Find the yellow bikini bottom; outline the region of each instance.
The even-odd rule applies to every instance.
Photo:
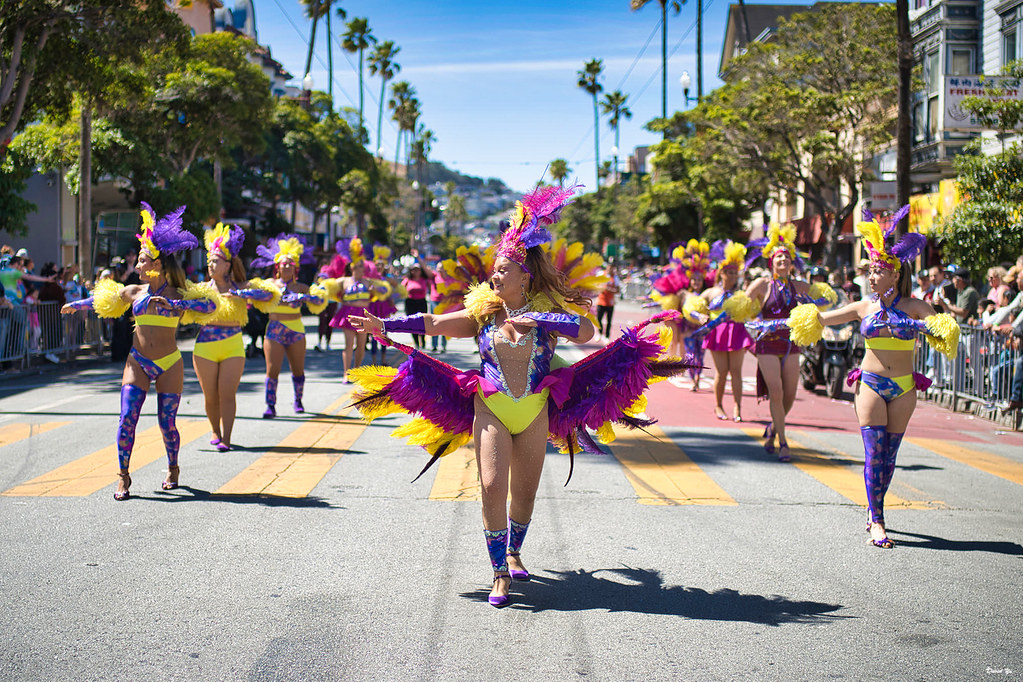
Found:
[[[516,435],[526,430],[546,407],[549,393],[549,389],[545,388],[540,393],[530,394],[516,401],[505,393],[497,392],[485,397],[481,391],[479,395],[490,410],[505,426],[511,435]]]

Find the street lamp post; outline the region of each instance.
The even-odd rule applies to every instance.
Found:
[[[685,105],[688,106],[691,101],[698,101],[698,97],[690,97],[689,93],[692,83],[691,75],[687,71],[683,71],[679,79],[679,82],[683,90],[684,94]]]
[[[414,180],[412,183],[412,187],[415,193],[416,197],[413,237],[413,242],[418,249],[421,245],[421,229],[420,227],[422,203],[422,196],[420,190],[420,184],[418,180]]]
[[[312,73],[306,73],[302,81],[302,85],[303,91],[301,100],[306,107],[309,107],[311,103],[311,93],[315,86],[315,82],[311,74]]]

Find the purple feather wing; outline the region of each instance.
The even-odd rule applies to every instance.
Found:
[[[397,374],[383,389],[367,393],[363,392],[356,395],[353,406],[370,408],[392,401],[413,416],[421,417],[447,432],[458,435],[471,432],[474,415],[474,396],[463,394],[458,378],[465,374],[456,368],[413,348],[391,341],[390,345],[407,354],[407,360],[399,366]],[[443,442],[432,451],[428,450],[432,458],[417,477],[421,476],[439,457],[448,444]]]
[[[643,323],[623,330],[622,335],[610,344],[571,366],[573,375],[567,398],[559,408],[551,401],[548,408],[549,436],[556,444],[566,444],[573,455],[577,445],[584,451],[598,453],[602,452],[586,430],[597,429],[608,421],[634,428],[650,425],[654,421],[629,416],[625,412],[647,389],[649,380],[654,376],[665,377],[673,376],[700,365],[692,357],[680,358],[662,358],[663,348],[657,341],[657,333],[642,333],[643,328],[650,324],[679,317],[677,311],[657,315]]]

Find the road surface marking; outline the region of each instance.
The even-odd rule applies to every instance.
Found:
[[[46,432],[71,423],[66,421],[61,422],[48,422],[36,424],[15,423],[0,427],[0,447],[2,447]]]
[[[80,458],[3,492],[4,496],[53,496],[84,497],[116,483],[117,461],[117,449],[114,443],[100,450]],[[145,466],[167,456],[159,426],[154,426],[137,434],[131,460],[132,473]],[[209,432],[208,424],[201,420],[178,420],[177,426],[183,446]]]
[[[470,442],[453,452],[440,458],[435,465],[436,472],[432,488],[429,496],[429,500],[452,501],[471,501],[480,499],[480,490],[474,444]]]
[[[856,504],[866,509],[867,504],[862,464],[862,455],[858,453],[853,455],[833,449],[830,451],[847,461],[840,461],[817,449],[812,449],[789,437],[788,442],[793,466],[808,474],[824,485]],[[890,491],[885,496],[885,509],[897,508],[921,510],[947,508],[946,503],[938,500],[907,500],[899,497]],[[759,442],[763,441],[762,430],[758,428],[745,427],[741,429],[749,436]],[[815,440],[813,436],[801,431],[788,431],[803,437]],[[849,466],[848,459],[856,462],[855,466]]]
[[[247,467],[214,493],[222,495],[267,495],[296,498],[307,496],[368,426],[364,421],[348,418],[353,408],[340,410],[352,397],[351,392],[339,398],[324,411],[324,416],[306,421],[283,439],[280,443]]]
[[[649,434],[636,430],[621,432],[611,446],[612,453],[624,467],[626,476],[636,492],[639,504],[656,505],[703,505],[736,506],[736,502],[689,458],[684,451],[655,425],[646,428]]]
[[[917,438],[906,438],[908,442],[931,451],[937,454],[1006,480],[1019,485],[1023,485],[1023,464],[985,451],[966,448],[959,444],[939,439]]]

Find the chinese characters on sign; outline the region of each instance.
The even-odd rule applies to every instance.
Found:
[[[983,125],[971,113],[961,106],[965,97],[981,97],[993,100],[1021,100],[1021,78],[990,76],[976,75],[978,76],[945,76],[943,129],[948,130],[983,130]]]

